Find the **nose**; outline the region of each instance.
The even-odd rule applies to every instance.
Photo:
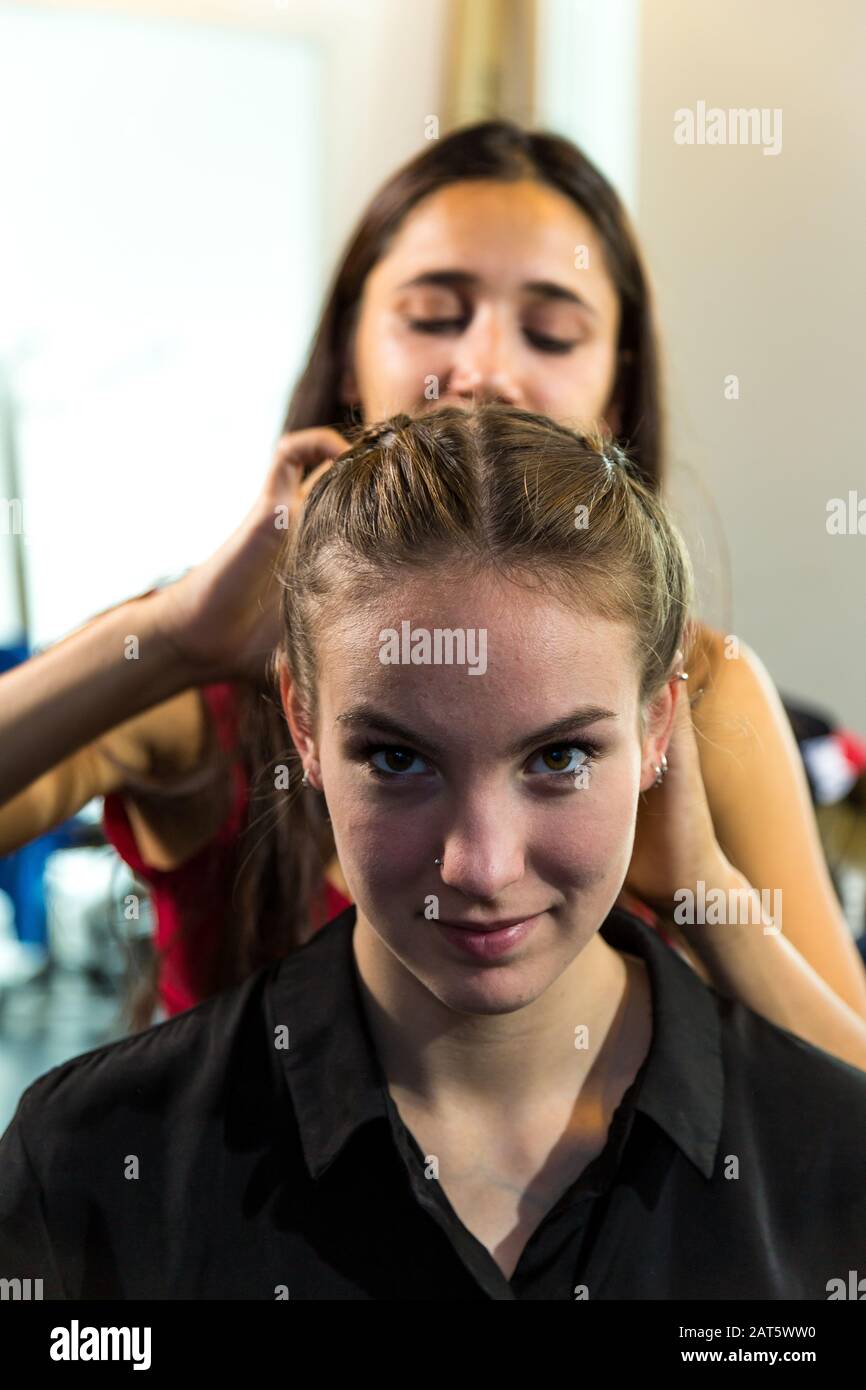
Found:
[[[477,403],[491,401],[518,406],[524,403],[520,386],[517,358],[518,346],[508,326],[489,304],[478,308],[471,322],[457,341],[447,394]]]
[[[439,870],[441,884],[475,903],[494,901],[525,875],[525,858],[524,838],[519,820],[510,820],[503,814],[499,802],[488,795],[484,804],[465,807],[444,835],[444,849],[438,851],[442,864]]]

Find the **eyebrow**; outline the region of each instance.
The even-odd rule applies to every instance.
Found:
[[[619,719],[618,713],[596,705],[586,705],[519,739],[506,749],[507,756],[515,756],[540,744],[554,742],[565,737],[586,726],[604,720]],[[438,756],[442,751],[436,744],[368,704],[362,703],[337,716],[335,723],[343,727],[355,728],[359,726],[367,726],[382,730],[431,755]]]
[[[399,290],[425,285],[441,286],[447,288],[477,288],[481,283],[480,277],[468,271],[442,269],[423,272],[398,286]],[[575,292],[556,282],[545,280],[524,282],[521,288],[548,300],[566,301],[577,305],[597,318],[597,310],[585,299]]]

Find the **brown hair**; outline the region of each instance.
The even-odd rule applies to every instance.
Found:
[[[620,327],[614,397],[622,424],[616,441],[626,449],[636,471],[650,490],[659,490],[663,477],[663,433],[659,359],[653,303],[634,232],[615,190],[577,146],[557,134],[526,130],[512,121],[490,120],[460,128],[431,144],[389,178],[372,199],[349,242],[328,291],[305,368],[294,389],[283,424],[284,433],[327,424],[345,433],[360,426],[357,410],[341,401],[340,383],[367,276],[384,255],[406,216],[421,200],[448,185],[467,180],[536,180],[560,191],[589,217],[601,237],[608,269],[620,299]],[[292,749],[274,687],[265,692],[251,683],[239,684],[240,746],[251,784],[250,806],[232,903],[231,940],[224,942],[207,993],[235,983],[261,964],[307,939],[310,896],[321,884],[323,870],[334,851],[329,824],[319,798],[288,795],[274,784],[277,769],[292,762]],[[155,976],[139,994],[132,1023],[142,1027],[155,1000]]]
[[[659,498],[624,454],[598,435],[582,436],[537,414],[499,404],[485,404],[469,412],[448,405],[414,420],[403,414],[365,433],[313,487],[302,517],[288,541],[281,572],[283,639],[280,651],[312,729],[317,724],[317,653],[321,636],[335,616],[384,592],[391,581],[441,565],[465,583],[491,570],[515,584],[587,608],[612,621],[626,621],[632,629],[641,719],[649,702],[672,676],[677,651],[686,645],[686,625],[695,590],[686,545]]]

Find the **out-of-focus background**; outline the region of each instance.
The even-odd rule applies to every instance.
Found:
[[[656,290],[665,337],[672,450],[671,498],[696,558],[704,619],[755,647],[800,723],[797,729],[837,888],[855,935],[863,933],[866,799],[866,477],[860,423],[866,277],[861,241],[866,203],[866,10],[859,0],[727,0],[428,0],[101,0],[0,5],[0,670],[55,641],[96,613],[205,558],[234,528],[259,491],[335,258],[372,191],[430,137],[484,116],[506,115],[574,138],[616,184],[634,218]],[[0,864],[0,1131],[26,1083],[53,1064],[119,1033],[118,999],[153,929],[145,894],[137,918],[126,907],[142,888],[102,837],[98,803]],[[675,112],[702,106],[780,112],[773,136],[753,145],[678,144]],[[837,536],[827,530],[827,503],[838,497],[862,523]]]

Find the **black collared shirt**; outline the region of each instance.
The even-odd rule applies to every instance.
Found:
[[[44,1298],[269,1299],[828,1299],[828,1282],[866,1274],[866,1075],[713,992],[647,925],[615,908],[600,929],[607,943],[646,960],[653,998],[653,1039],[646,1059],[614,1114],[606,1146],[547,1213],[526,1244],[510,1282],[454,1211],[389,1096],[363,1011],[351,943],[355,914],[352,906],[326,926],[301,951],[187,1013],[66,1062],[29,1086],[0,1144],[0,1279],[42,1279]]]

